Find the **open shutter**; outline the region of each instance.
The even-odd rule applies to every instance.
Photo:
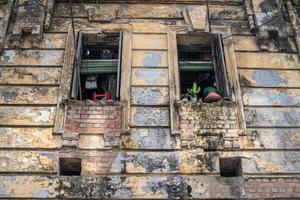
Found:
[[[75,59],[73,67],[72,87],[71,94],[71,98],[74,99],[78,99],[78,90],[80,86],[80,69],[82,53],[82,32],[79,32],[77,44],[76,54],[75,55]]]
[[[229,100],[231,95],[230,93],[230,89],[228,80],[226,67],[224,54],[223,50],[223,46],[222,42],[221,35],[217,34],[212,36],[213,41],[212,46],[213,53],[214,67],[215,74],[216,76],[217,88],[219,92],[222,96],[225,99]]]
[[[119,46],[118,61],[117,76],[117,80],[116,95],[116,99],[120,99],[119,95],[120,93],[120,87],[121,71],[122,55],[122,46],[123,34],[124,33],[120,32],[119,39]]]

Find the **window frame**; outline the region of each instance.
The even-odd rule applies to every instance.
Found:
[[[181,45],[198,44],[194,41],[199,41],[198,45],[202,44],[206,44],[206,45],[211,47],[211,55],[212,55],[211,59],[212,67],[213,67],[212,71],[214,74],[216,85],[218,91],[222,97],[222,100],[231,100],[230,84],[228,80],[228,76],[226,66],[224,54],[222,38],[221,34],[211,34],[204,32],[200,33],[184,34],[177,35],[176,40],[177,38],[177,49],[178,65],[179,81],[180,97],[184,94],[181,90],[182,86],[181,83],[183,70],[180,67],[180,63],[179,54],[180,50],[179,46]],[[180,43],[180,40],[188,40],[189,38],[191,42],[188,42]],[[205,39],[209,41],[206,43]],[[199,72],[201,71],[199,68]],[[181,37],[183,38],[178,38]]]
[[[77,40],[76,51],[74,62],[72,78],[71,84],[72,83],[70,95],[70,98],[76,100],[80,100],[81,102],[82,98],[81,83],[82,83],[80,79],[81,75],[82,75],[80,70],[82,66],[82,57],[84,46],[84,41],[83,35],[86,34],[97,34],[101,32],[90,33],[86,33],[81,31],[79,31]],[[117,75],[116,88],[116,92],[114,101],[119,101],[120,99],[121,76],[122,60],[122,52],[123,36],[123,32],[119,30],[119,41],[118,49],[119,53],[118,54]],[[118,32],[107,32],[107,34],[113,33],[112,34],[118,33]],[[79,95],[79,99],[78,98],[78,93]]]
[[[179,111],[176,106],[181,103],[180,83],[178,59],[177,52],[177,35],[185,34],[189,34],[200,33],[196,31],[192,32],[185,26],[170,26],[167,28],[168,42],[168,53],[169,61],[170,95],[170,109],[171,131],[173,135],[180,135],[179,122]],[[224,56],[226,65],[228,80],[230,87],[231,92],[230,97],[231,102],[235,102],[237,105],[237,110],[240,126],[243,131],[246,131],[246,125],[244,111],[244,107],[242,99],[241,90],[239,81],[238,70],[235,56],[234,39],[231,31],[231,27],[227,26],[212,26],[210,34],[221,34],[223,39],[223,44]],[[204,33],[208,33],[209,30],[205,30]]]
[[[56,134],[61,134],[64,138],[64,126],[66,118],[66,112],[68,108],[68,103],[70,99],[72,77],[74,60],[76,51],[77,42],[76,38],[77,38],[80,31],[85,33],[96,33],[100,31],[100,30],[108,32],[123,32],[122,47],[122,63],[120,83],[120,102],[123,106],[122,123],[122,133],[126,133],[130,132],[130,106],[131,78],[131,66],[132,44],[132,29],[133,27],[127,24],[104,24],[93,26],[81,26],[78,28],[73,29],[72,25],[70,23],[68,30],[65,52],[63,61],[64,60],[62,68],[60,84],[59,88],[58,101],[56,108],[56,116],[55,114],[53,133]]]

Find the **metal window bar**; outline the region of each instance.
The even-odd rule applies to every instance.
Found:
[[[117,97],[113,99],[119,99],[120,87],[121,62],[122,42],[122,32],[118,33],[118,34],[114,33],[100,34],[84,34],[83,43],[84,46],[82,55],[81,66],[81,71],[80,69],[81,74],[99,74],[103,75],[108,74],[108,79],[110,83],[107,89],[112,92],[112,96]]]
[[[202,71],[212,71],[213,69],[213,65],[211,55],[211,50],[209,46],[205,45],[181,45],[178,47],[178,51],[179,63],[180,71],[190,72],[195,71],[193,72]]]

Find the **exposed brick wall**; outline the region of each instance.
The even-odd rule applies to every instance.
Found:
[[[113,171],[112,168],[112,164],[118,155],[117,152],[113,152],[109,151],[110,152],[102,152],[100,153],[96,156],[84,157],[82,160],[82,174],[98,174],[109,173]]]
[[[112,103],[108,104],[101,104],[100,102],[84,101],[79,102],[71,102],[68,107],[65,125],[65,133],[70,135],[71,134],[104,134],[105,144],[107,146],[118,146],[120,138],[122,121],[122,105],[117,102]]]
[[[288,178],[285,177],[281,178],[250,178],[247,180],[245,180],[245,192],[247,193],[247,197],[250,198],[291,198],[300,197],[300,179],[299,177],[295,178]]]
[[[181,138],[182,146],[194,146],[203,147],[208,149],[239,148],[238,135],[241,131],[239,128],[239,123],[237,119],[237,114],[236,107],[235,103],[229,102],[221,102],[209,104],[201,102],[195,102],[197,103],[189,102],[182,102],[178,104],[179,118],[180,122]]]

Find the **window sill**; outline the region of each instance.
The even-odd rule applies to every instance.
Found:
[[[83,105],[90,106],[125,106],[126,104],[125,102],[121,101],[114,101],[116,100],[110,101],[106,101],[108,102],[97,100],[99,101],[87,100],[73,100],[69,99],[68,101],[68,105],[80,105],[85,106]]]
[[[179,100],[174,103],[175,107],[178,108],[182,106],[188,106],[205,107],[230,107],[238,105],[236,103],[236,102],[229,101],[223,100],[222,100],[218,102],[210,103],[206,103],[202,101],[193,102],[191,101],[185,101]]]

